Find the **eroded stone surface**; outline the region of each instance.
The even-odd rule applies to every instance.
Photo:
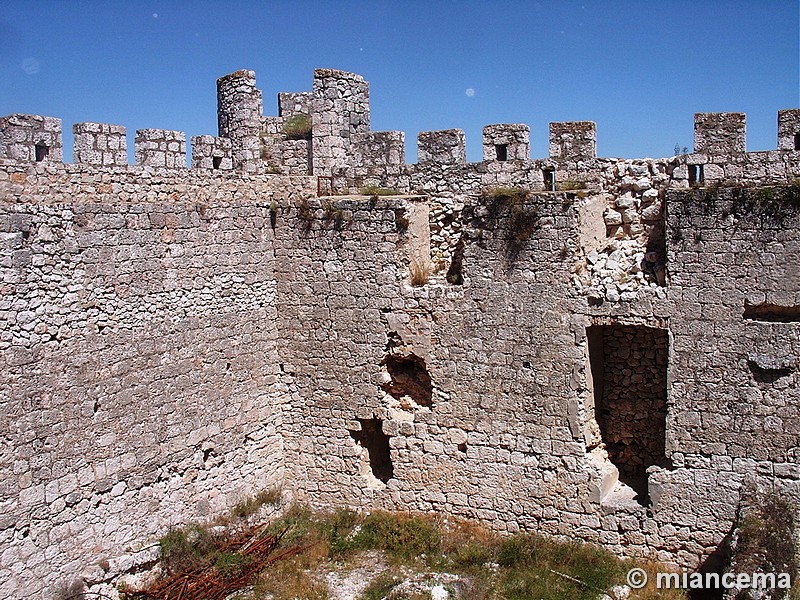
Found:
[[[769,487],[794,500],[800,495],[798,388],[798,332],[800,228],[795,192],[745,186],[787,184],[800,174],[800,154],[785,146],[797,133],[793,111],[781,113],[780,151],[742,153],[738,125],[712,132],[713,118],[704,120],[706,140],[734,140],[718,152],[654,159],[595,158],[592,123],[554,128],[559,150],[543,160],[524,158],[525,128],[504,126],[486,133],[495,159],[466,164],[458,132],[426,139],[430,160],[404,165],[400,134],[369,132],[368,85],[359,75],[320,69],[311,93],[281,96],[281,117],[264,117],[254,72],[240,71],[218,80],[220,135],[194,138],[198,161],[186,170],[181,133],[147,129],[136,149],[149,166],[60,163],[60,120],[20,115],[6,118],[0,167],[0,415],[0,596],[48,598],[57,582],[81,575],[102,579],[98,564],[123,571],[149,559],[152,542],[174,524],[218,515],[250,493],[281,484],[288,496],[318,506],[440,511],[480,520],[501,531],[533,530],[600,543],[624,556],[649,556],[691,567],[714,550],[731,528],[744,484]],[[597,326],[609,327],[611,367],[602,384],[627,394],[604,400],[592,375],[589,336]],[[310,111],[312,140],[283,139],[284,119]],[[316,197],[318,188],[354,192],[369,184],[406,195]],[[666,386],[664,429],[632,426],[649,422],[651,401]],[[624,464],[645,481],[650,507],[624,482]],[[365,431],[380,440],[378,474]],[[649,348],[642,330],[662,331]],[[53,144],[38,165],[36,145]],[[506,160],[498,160],[496,145],[508,143]],[[599,425],[597,407],[610,409]]]

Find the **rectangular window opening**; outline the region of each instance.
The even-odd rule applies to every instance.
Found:
[[[219,169],[222,161],[222,157],[220,157],[214,156],[216,157],[212,157],[212,165],[213,169]]]
[[[496,158],[499,161],[508,161],[508,144],[495,144]]]
[[[41,144],[35,144],[35,162],[43,162],[47,157],[49,153],[49,147],[45,145]]]
[[[794,141],[794,150],[800,150],[800,133],[795,133],[793,137]]]
[[[688,165],[689,173],[689,182],[690,186],[702,186],[704,183],[704,165],[700,164],[696,165]]]
[[[556,181],[555,170],[551,169],[544,169],[543,171],[544,183],[545,189],[549,191],[556,191]]]
[[[667,404],[668,330],[650,327],[612,324],[588,327],[586,331],[595,420],[609,459],[618,470],[619,481],[636,492],[636,500],[645,507],[649,504],[647,468],[654,465],[663,466],[667,464],[665,444]]]

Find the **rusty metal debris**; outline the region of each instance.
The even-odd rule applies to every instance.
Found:
[[[236,561],[236,568],[229,570],[223,569],[217,564],[209,564],[191,571],[171,573],[145,589],[127,591],[128,596],[137,600],[223,600],[232,593],[253,584],[260,572],[274,562],[297,554],[305,548],[299,545],[292,546],[275,553],[288,528],[276,534],[265,534],[266,526],[262,524],[226,541],[216,549],[217,556],[225,554],[238,556],[242,559]]]

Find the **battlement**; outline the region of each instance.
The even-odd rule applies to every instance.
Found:
[[[483,127],[483,161],[494,160],[500,161],[513,160],[528,160],[530,156],[530,128],[523,124],[496,124]]]
[[[624,159],[597,157],[597,125],[590,121],[550,123],[548,157],[530,159],[530,127],[504,122],[483,127],[481,162],[467,162],[463,129],[418,132],[418,161],[406,164],[404,132],[370,130],[369,83],[357,74],[319,68],[308,91],[278,93],[276,116],[265,115],[254,71],[240,70],[217,80],[219,134],[192,136],[190,169],[184,132],[142,128],[133,135],[134,165],[128,165],[125,126],[90,122],[74,124],[74,165],[62,162],[62,122],[49,116],[13,115],[0,119],[0,265],[3,288],[0,332],[3,511],[0,597],[52,598],[55,584],[77,577],[105,586],[124,570],[153,563],[153,542],[176,524],[214,518],[264,489],[283,489],[286,498],[319,506],[442,512],[483,522],[501,531],[533,531],[601,544],[622,556],[650,556],[691,568],[723,549],[739,514],[746,514],[748,486],[771,489],[800,506],[800,303],[797,258],[800,253],[800,108],[778,112],[778,150],[747,153],[743,113],[697,113],[694,153],[664,158]]]
[[[315,69],[311,91],[278,93],[277,116],[264,116],[262,95],[253,70],[239,70],[217,79],[218,136],[193,136],[191,168],[259,174],[302,174],[340,177],[357,185],[368,173],[373,179],[380,170],[391,171],[406,164],[403,132],[373,132],[370,128],[369,83],[358,74],[332,69]],[[728,164],[747,162],[763,163],[763,153],[746,153],[746,116],[742,113],[698,113],[694,115],[694,153],[681,158],[686,169],[678,172],[678,179],[690,185],[723,180]],[[61,120],[53,117],[15,114],[0,119],[0,159],[18,163],[57,162],[62,161]],[[544,170],[590,172],[597,157],[597,126],[591,121],[549,123],[549,162]],[[127,165],[125,127],[98,123],[80,123],[73,126],[75,137],[74,162],[102,167]],[[185,133],[141,128],[134,142],[135,163],[139,165],[170,169],[186,168]],[[532,165],[537,161],[530,157],[530,127],[525,124],[496,124],[483,127],[482,162],[520,162]],[[466,164],[466,144],[463,130],[453,129],[418,133],[417,138],[418,169],[431,164],[451,165]],[[800,152],[800,109],[786,109],[778,112],[777,152]]]
[[[62,124],[59,118],[35,115],[15,114],[0,118],[0,158],[22,163],[45,162],[60,162],[62,158]]]

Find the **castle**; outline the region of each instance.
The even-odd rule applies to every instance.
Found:
[[[312,92],[278,94],[279,117],[264,116],[253,71],[238,71],[218,80],[219,136],[192,137],[191,168],[187,168],[185,134],[148,128],[135,132],[135,165],[127,165],[126,129],[113,124],[75,124],[74,164],[63,164],[60,119],[18,114],[0,119],[0,323],[0,595],[6,598],[50,598],[56,583],[75,576],[99,583],[154,558],[153,541],[171,526],[220,514],[241,499],[270,487],[308,505],[443,512],[484,522],[499,531],[530,530],[594,542],[625,556],[647,556],[694,569],[722,545],[753,490],[771,490],[800,503],[800,191],[800,109],[778,112],[778,150],[746,153],[743,113],[696,114],[694,153],[662,159],[598,159],[592,122],[551,123],[549,158],[529,159],[529,127],[519,124],[489,125],[483,131],[483,162],[467,163],[462,130],[419,133],[417,164],[405,164],[403,133],[370,131],[368,83],[358,75],[323,68],[314,72]]]

